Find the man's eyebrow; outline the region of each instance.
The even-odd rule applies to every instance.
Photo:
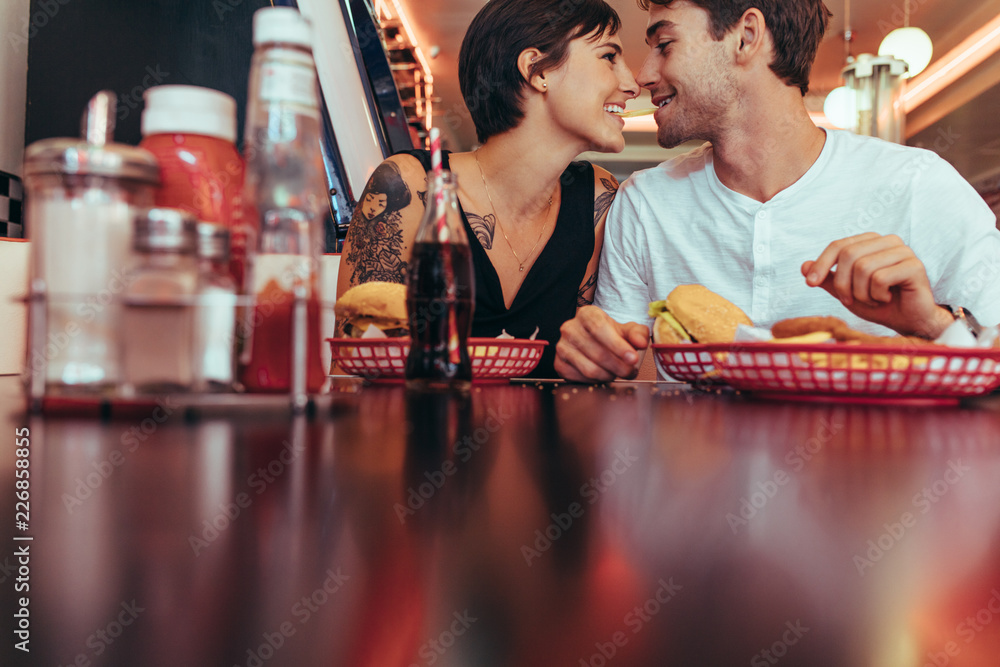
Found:
[[[646,41],[648,44],[660,29],[668,29],[676,27],[675,23],[669,20],[662,20],[649,26],[646,31]]]

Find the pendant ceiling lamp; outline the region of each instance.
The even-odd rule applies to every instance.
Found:
[[[827,96],[824,102],[823,111],[829,122],[839,128],[850,129],[856,124],[856,104],[854,92],[842,85],[832,90]],[[850,64],[854,59],[851,53],[851,42],[853,38],[852,30],[850,26],[850,0],[845,0],[845,29],[844,33],[845,49],[845,61]]]
[[[842,129],[851,129],[855,123],[857,113],[854,93],[845,86],[841,86],[832,90],[825,99],[823,107],[824,113],[831,124]]]
[[[929,64],[933,54],[933,43],[925,31],[919,28],[909,26],[909,13],[911,0],[904,0],[904,27],[893,30],[885,37],[880,46],[878,52],[879,56],[891,56],[905,61],[909,67],[908,72],[903,78],[910,78],[922,72]]]

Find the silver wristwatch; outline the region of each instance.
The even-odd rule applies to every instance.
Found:
[[[954,317],[956,321],[962,321],[973,336],[977,338],[982,329],[982,327],[970,310],[960,306],[952,306],[944,304],[937,304],[941,307],[949,311]]]

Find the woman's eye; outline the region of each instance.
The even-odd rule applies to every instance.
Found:
[[[614,63],[615,62],[617,57],[617,53],[613,52],[609,52],[603,56],[603,59],[605,59],[612,63]]]

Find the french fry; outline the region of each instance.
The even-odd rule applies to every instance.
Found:
[[[623,118],[629,118],[650,115],[654,114],[658,110],[654,108],[644,109],[627,111],[617,115]]]

